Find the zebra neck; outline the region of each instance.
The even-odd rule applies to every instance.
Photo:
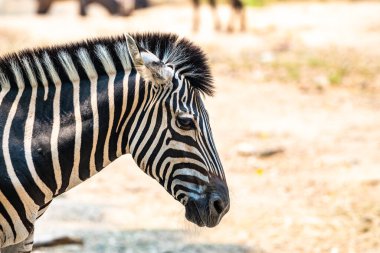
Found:
[[[140,78],[133,69],[128,71],[120,72],[107,76],[101,76],[97,79],[85,80],[80,80],[79,83],[73,84],[73,107],[70,116],[75,123],[75,131],[73,125],[68,126],[68,130],[71,134],[65,143],[64,147],[73,154],[71,159],[59,159],[62,166],[62,185],[59,194],[75,186],[98,172],[108,165],[123,154],[129,153],[129,140],[133,134],[130,130],[134,125],[135,116],[140,107],[141,102],[140,97]],[[61,97],[70,97],[70,92],[68,88],[65,92],[63,87]],[[66,101],[61,101],[61,106],[65,106]],[[80,88],[75,96],[76,86]],[[71,148],[67,149],[69,141],[71,144]],[[64,163],[70,162],[67,167]],[[68,91],[67,96],[64,94]]]
[[[55,136],[52,135],[52,148],[53,168],[55,179],[57,183],[57,195],[75,186],[100,171],[118,157],[127,152],[127,142],[122,138],[128,129],[128,119],[123,115],[134,112],[135,107],[127,107],[131,104],[136,105],[131,100],[136,96],[128,94],[130,90],[137,93],[135,84],[140,82],[126,57],[120,57],[117,65],[114,57],[127,54],[125,45],[117,44],[114,49],[120,52],[116,55],[110,55],[106,48],[101,46],[95,47],[96,54],[100,64],[93,64],[87,49],[79,49],[77,55],[86,75],[75,68],[70,55],[62,53],[60,55],[62,65],[67,75],[69,80],[61,85],[56,85],[55,99],[59,96],[59,112],[55,109],[55,115],[60,118],[52,122],[60,122],[56,127]],[[72,122],[66,125],[61,122]],[[54,84],[59,83],[58,77]]]
[[[17,60],[18,58],[11,59],[8,68],[0,72],[1,89],[0,94],[0,132],[0,139],[3,147],[1,152],[4,158],[4,180],[29,190],[31,199],[38,205],[48,202],[53,197],[62,193],[87,179],[98,172],[118,157],[129,152],[131,140],[136,136],[139,115],[143,112],[142,107],[148,96],[143,82],[127,58],[128,53],[125,44],[114,45],[115,51],[109,50],[103,46],[94,46],[95,53],[86,48],[73,49],[74,54],[64,51],[49,53],[39,52],[38,56],[29,55]],[[15,170],[22,171],[23,175],[14,174]]]

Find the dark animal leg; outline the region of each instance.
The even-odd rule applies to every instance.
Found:
[[[49,10],[52,4],[53,0],[38,0],[38,3],[37,14],[46,14]]]
[[[80,15],[82,16],[86,16],[87,14],[87,9],[88,1],[86,0],[80,0]]]
[[[103,7],[107,9],[110,14],[113,15],[127,16],[131,14],[131,11],[127,11],[122,4],[121,1],[111,0],[113,1],[107,0],[92,0],[102,5]]]
[[[104,7],[111,15],[117,15],[126,16],[130,15],[132,11],[130,10],[126,10],[123,5],[119,1],[115,0],[80,0],[80,15],[84,16],[88,15],[86,10],[88,5],[92,3],[97,3]]]
[[[240,18],[240,30],[241,32],[246,31],[246,11],[244,7],[242,8],[241,8],[239,12]]]
[[[220,21],[218,15],[217,11],[216,0],[209,0],[209,3],[212,9],[212,13],[214,21],[214,29],[218,31],[221,29]]]
[[[230,17],[227,29],[228,32],[233,32],[234,28],[235,19],[239,17],[240,17],[240,30],[243,31],[246,29],[245,20],[245,13],[244,6],[241,0],[231,0],[231,6],[232,8]]]
[[[119,14],[120,5],[119,2],[115,1],[103,0],[97,0],[96,2],[100,4],[107,9],[110,14],[113,15]]]
[[[199,21],[200,17],[198,16],[200,16],[199,12],[200,4],[200,0],[192,0],[193,2],[193,31],[196,32],[199,30]]]
[[[150,6],[150,4],[148,0],[135,0],[135,9],[139,9],[146,8]]]

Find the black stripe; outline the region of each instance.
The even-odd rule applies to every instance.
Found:
[[[109,112],[108,85],[109,77],[106,75],[102,75],[99,79],[97,83],[98,109],[99,121],[99,125],[98,142],[96,147],[95,156],[95,163],[97,171],[100,171],[103,167],[103,159],[104,147],[108,129],[109,127]]]
[[[59,194],[65,192],[69,184],[74,162],[75,133],[76,129],[76,125],[74,112],[73,89],[73,83],[62,83],[60,102],[60,127],[58,137],[58,142],[59,162],[61,167],[62,181],[62,185],[60,190],[59,188]]]
[[[187,157],[185,158],[192,159],[198,161],[202,163],[202,158],[193,153],[188,152],[183,150],[178,150],[170,148],[166,150],[165,151],[161,157],[155,158],[158,159],[159,159],[157,163],[157,168],[161,168],[163,162],[169,157],[172,159],[175,158],[182,158]]]
[[[56,192],[57,188],[57,184],[55,178],[52,158],[51,153],[51,138],[53,122],[52,123],[53,115],[53,103],[54,95],[56,91],[55,87],[51,81],[49,81],[49,86],[47,99],[48,100],[44,101],[44,87],[39,86],[37,90],[35,113],[35,119],[33,128],[32,147],[31,149],[32,153],[33,161],[37,173],[41,179],[49,188],[52,192]]]
[[[157,143],[157,144],[148,158],[147,164],[153,164],[156,159],[158,158],[158,153],[162,148],[164,144],[166,135],[169,130],[167,129],[165,129],[161,134],[161,135]],[[149,168],[149,169],[146,174],[153,175],[153,171],[151,170],[155,169],[156,171],[156,175],[160,175],[159,170],[161,169],[163,160],[161,162],[157,163],[157,164],[156,168],[150,167]],[[164,170],[167,169],[170,164],[168,164],[165,168]],[[164,181],[162,178],[160,182],[163,183]]]
[[[174,196],[175,196],[177,191],[181,190],[188,193],[193,193],[198,195],[199,193],[199,192],[192,189],[191,189],[179,184],[177,184],[176,186],[175,184],[173,191],[175,192],[171,192],[171,185],[168,185],[168,187],[167,191]]]
[[[81,142],[80,152],[79,173],[79,178],[83,181],[90,177],[89,167],[91,156],[91,148],[93,145],[93,127],[94,123],[93,116],[93,112],[91,106],[91,83],[88,77],[80,80],[80,92],[79,96],[80,102],[80,109],[82,125]]]
[[[192,163],[179,163],[174,165],[170,175],[164,174],[165,177],[168,178],[168,185],[172,185],[173,180],[178,179],[182,181],[193,183],[199,185],[205,185],[208,183],[207,182],[195,176],[185,175],[176,175],[174,178],[173,173],[174,175],[175,171],[182,168],[186,168],[190,170],[196,171],[207,177],[209,177],[208,176],[204,168]]]
[[[124,72],[119,72],[116,76],[114,82],[114,119],[112,127],[111,132],[109,143],[109,158],[111,162],[117,158],[117,143],[118,139],[117,128],[118,123],[121,116],[122,107],[123,99],[123,81],[125,74]]]
[[[184,193],[180,193],[177,197],[176,199],[179,201],[183,200],[182,199],[186,197],[186,194]]]
[[[51,205],[49,204],[53,201],[51,199],[50,201],[41,206],[40,207],[38,211],[40,211],[45,208],[49,205]]]
[[[132,108],[134,100],[135,93],[134,84],[136,80],[136,70],[132,69],[128,79],[128,95],[126,103],[126,108],[125,113],[122,117],[121,124],[122,127],[126,122],[126,120],[129,114],[133,113]],[[128,129],[130,129],[126,126],[125,130],[127,130],[123,133],[119,132],[118,135],[123,134],[122,140],[122,144],[123,152],[125,152],[125,147],[127,146],[128,140]],[[120,131],[122,130],[120,126]]]

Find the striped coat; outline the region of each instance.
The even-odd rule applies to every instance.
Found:
[[[0,58],[0,246],[7,252],[32,251],[34,222],[45,211],[52,199],[89,178],[123,154],[130,153],[141,169],[160,183],[171,195],[185,206],[187,219],[201,226],[216,226],[229,207],[228,191],[222,166],[213,141],[207,113],[201,99],[201,93],[212,95],[211,75],[205,56],[200,49],[188,41],[171,34],[145,34],[131,36],[93,40],[58,47],[30,50]]]

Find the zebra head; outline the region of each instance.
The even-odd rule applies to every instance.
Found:
[[[205,56],[201,50],[188,41],[172,35],[158,35],[165,37],[157,40],[147,40],[142,36],[134,38],[127,36],[127,41],[130,57],[137,72],[143,80],[143,84],[146,94],[145,115],[149,130],[142,123],[137,131],[138,141],[129,144],[129,151],[138,165],[142,170],[160,183],[173,197],[184,205],[186,210],[186,218],[199,226],[215,227],[229,210],[229,193],[222,165],[213,140],[208,114],[202,101],[202,93],[212,94],[211,76]]]

